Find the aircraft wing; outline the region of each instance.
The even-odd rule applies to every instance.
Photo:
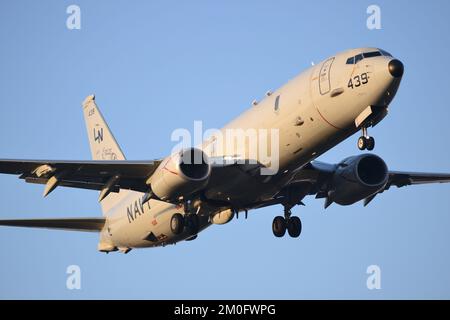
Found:
[[[24,227],[39,228],[56,229],[76,231],[80,231],[97,232],[101,231],[105,223],[105,218],[61,218],[59,219],[30,219],[8,220],[0,220],[0,226],[7,226]]]
[[[58,186],[78,188],[104,191],[106,187],[109,192],[117,192],[121,189],[131,190],[145,193],[149,191],[149,187],[146,183],[147,179],[152,175],[163,160],[140,161],[114,160],[110,161],[98,160],[76,161],[32,160],[18,160],[0,159],[0,173],[17,175],[26,182],[38,184],[45,184],[44,196],[48,195],[52,190]],[[238,164],[235,162],[226,163],[221,157],[211,159],[214,174],[212,174],[211,181],[218,180],[231,175],[244,174],[251,174],[257,171],[260,165],[250,164]]]
[[[399,188],[404,186],[435,183],[446,183],[450,182],[450,174],[438,173],[431,173],[411,172],[389,171],[389,176],[388,181],[384,189],[373,195],[365,199],[364,200],[364,206],[366,206],[375,198],[377,194],[381,193],[388,189],[392,186],[395,186]]]
[[[398,187],[402,187],[408,185],[424,184],[435,183],[445,183],[450,182],[450,174],[436,173],[429,173],[409,172],[393,171],[389,171],[389,180],[385,190],[389,189],[389,187],[393,185]]]
[[[429,173],[417,172],[395,171],[389,171],[389,177],[388,182],[384,190],[388,190],[392,186],[403,187],[403,186],[420,184],[439,183],[445,183],[450,182],[450,174],[442,173]],[[310,163],[299,171],[292,181],[291,183],[301,183],[299,182],[318,184],[322,185],[329,179],[334,172],[337,165],[316,161]]]
[[[327,187],[335,169],[336,165],[324,163],[315,160],[300,170],[299,171],[289,185],[302,185],[308,188],[310,195],[316,195],[316,198],[327,198]],[[364,200],[364,204],[365,206],[371,202],[375,197],[378,194],[388,190],[391,186],[402,187],[410,185],[414,185],[436,183],[446,183],[450,182],[450,174],[440,173],[427,173],[417,172],[395,171],[389,171],[389,176],[388,181],[384,189]]]
[[[0,173],[18,175],[20,179],[24,179],[27,183],[47,184],[44,196],[53,190],[56,186],[60,186],[80,188],[96,190],[102,190],[109,182],[111,185],[110,192],[117,192],[121,189],[125,189],[143,192],[147,191],[148,187],[145,183],[146,179],[155,171],[160,161],[75,161],[30,160],[6,160],[0,160]]]

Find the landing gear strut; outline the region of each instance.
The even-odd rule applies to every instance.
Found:
[[[199,229],[199,218],[195,209],[192,205],[192,203],[190,200],[186,200],[184,204],[185,217],[184,218],[184,225],[190,234],[195,235],[198,233]]]
[[[374,138],[369,136],[367,132],[367,128],[363,126],[362,131],[362,137],[361,135],[358,139],[357,145],[359,149],[360,150],[364,150],[366,149],[370,151],[374,149],[375,145],[375,140]]]
[[[284,217],[280,216],[275,217],[272,224],[272,230],[275,237],[283,237],[287,230],[289,235],[294,238],[299,237],[301,233],[302,227],[301,221],[299,217],[293,216],[291,218],[291,212],[289,207],[285,207],[284,212]]]
[[[188,215],[185,219],[185,225],[188,230],[190,234],[194,235],[198,235],[197,234],[199,230],[199,219],[196,213]]]

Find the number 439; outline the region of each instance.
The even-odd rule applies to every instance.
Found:
[[[357,75],[352,78],[350,78],[348,83],[348,87],[353,89],[354,87],[358,87],[360,86],[368,83],[369,77],[367,73],[362,73],[361,75]]]

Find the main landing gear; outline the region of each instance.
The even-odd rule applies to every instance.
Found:
[[[362,137],[361,135],[358,139],[357,145],[359,149],[360,150],[364,150],[366,149],[370,151],[374,149],[375,145],[375,139],[372,137],[368,136],[367,129],[368,128],[364,127],[362,129]]]
[[[294,238],[296,238],[300,236],[302,228],[302,224],[300,218],[295,216],[291,216],[291,212],[289,208],[285,207],[284,213],[284,217],[280,216],[275,217],[272,224],[272,230],[275,237],[283,237],[287,230],[289,235]]]
[[[184,231],[187,230],[190,234],[195,235],[198,233],[199,229],[199,219],[197,215],[198,214],[191,214],[183,216],[183,215],[179,213],[175,213],[172,217],[170,223],[170,227],[172,232],[176,235],[180,234]]]
[[[186,201],[184,204],[184,210],[186,214],[184,216],[179,213],[175,213],[172,217],[170,223],[170,227],[172,232],[176,235],[180,234],[185,231],[186,231],[193,236],[196,236],[199,230],[199,218],[197,214],[192,206],[190,201]],[[194,237],[190,237],[191,240],[195,239]]]

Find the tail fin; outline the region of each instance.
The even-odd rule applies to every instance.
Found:
[[[95,95],[90,95],[83,101],[83,109],[91,152],[93,160],[125,160],[125,157],[121,149],[110,130],[95,102]],[[110,193],[105,199],[101,201],[102,210],[104,215],[116,204],[122,200],[130,191],[125,190],[121,190],[120,193]]]
[[[84,114],[92,156],[93,160],[125,160],[125,157],[104,119],[95,102],[95,95],[90,95],[84,100],[83,105]]]

